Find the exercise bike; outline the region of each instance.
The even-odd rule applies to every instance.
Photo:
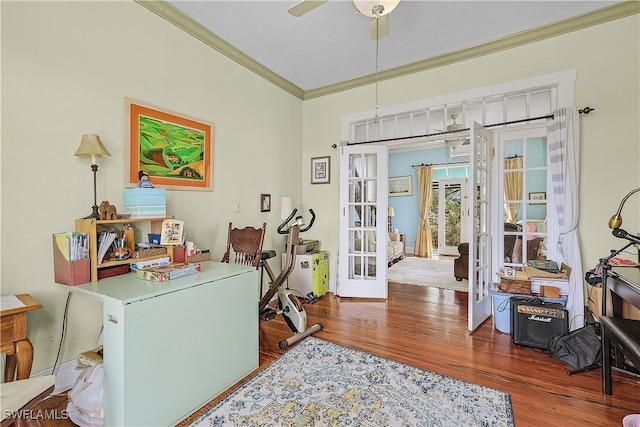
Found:
[[[282,286],[292,271],[295,265],[296,253],[300,233],[305,232],[311,228],[315,220],[315,213],[310,208],[311,220],[308,226],[301,229],[305,224],[303,216],[298,216],[291,222],[298,209],[294,209],[287,219],[282,222],[277,229],[278,234],[287,234],[286,252],[285,261],[281,272],[276,278],[266,259],[262,261],[271,281],[269,288],[259,303],[259,310],[260,318],[267,321],[276,318],[278,314],[282,314],[289,328],[294,332],[293,336],[279,342],[279,348],[284,349],[298,341],[314,333],[323,329],[323,325],[320,321],[307,329],[307,317],[302,302],[292,291]],[[278,295],[278,307],[277,311],[267,305],[276,294]]]

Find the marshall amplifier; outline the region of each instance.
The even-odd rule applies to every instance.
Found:
[[[513,341],[515,344],[547,350],[551,339],[555,336],[568,334],[568,324],[569,326],[568,312],[562,304],[554,303],[545,303],[541,300],[531,299],[525,299],[527,300],[512,298],[512,325],[511,329],[513,337]]]

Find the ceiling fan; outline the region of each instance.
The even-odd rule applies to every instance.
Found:
[[[398,4],[401,0],[351,0],[356,12],[362,14],[371,18],[371,38],[374,40],[384,37],[389,34],[389,14]],[[299,17],[305,14],[327,2],[329,0],[303,0],[288,9],[289,13],[294,16]]]
[[[462,145],[468,145],[470,142],[467,136],[457,137],[444,140],[445,144],[455,152],[457,148],[458,148]],[[458,114],[451,114],[452,123],[447,126],[447,132],[452,132],[452,133],[464,130],[464,125],[457,123]]]

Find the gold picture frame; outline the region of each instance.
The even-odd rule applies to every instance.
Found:
[[[388,197],[407,196],[412,196],[412,175],[406,176],[388,177]]]
[[[320,157],[311,158],[311,184],[330,184],[330,156],[324,156]]]

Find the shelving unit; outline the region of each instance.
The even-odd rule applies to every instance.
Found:
[[[89,248],[91,279],[92,283],[98,281],[98,270],[103,268],[159,258],[168,256],[173,263],[173,246],[166,246],[167,250],[167,254],[156,255],[147,257],[133,258],[118,261],[114,260],[106,261],[100,264],[97,263],[97,231],[100,226],[106,227],[127,224],[131,225],[148,223],[150,227],[150,233],[157,234],[161,234],[162,222],[166,219],[170,219],[170,217],[161,217],[157,218],[132,218],[112,220],[78,219],[75,222],[75,231],[79,233],[85,233],[89,235]],[[136,234],[140,236],[140,231],[136,229]]]

